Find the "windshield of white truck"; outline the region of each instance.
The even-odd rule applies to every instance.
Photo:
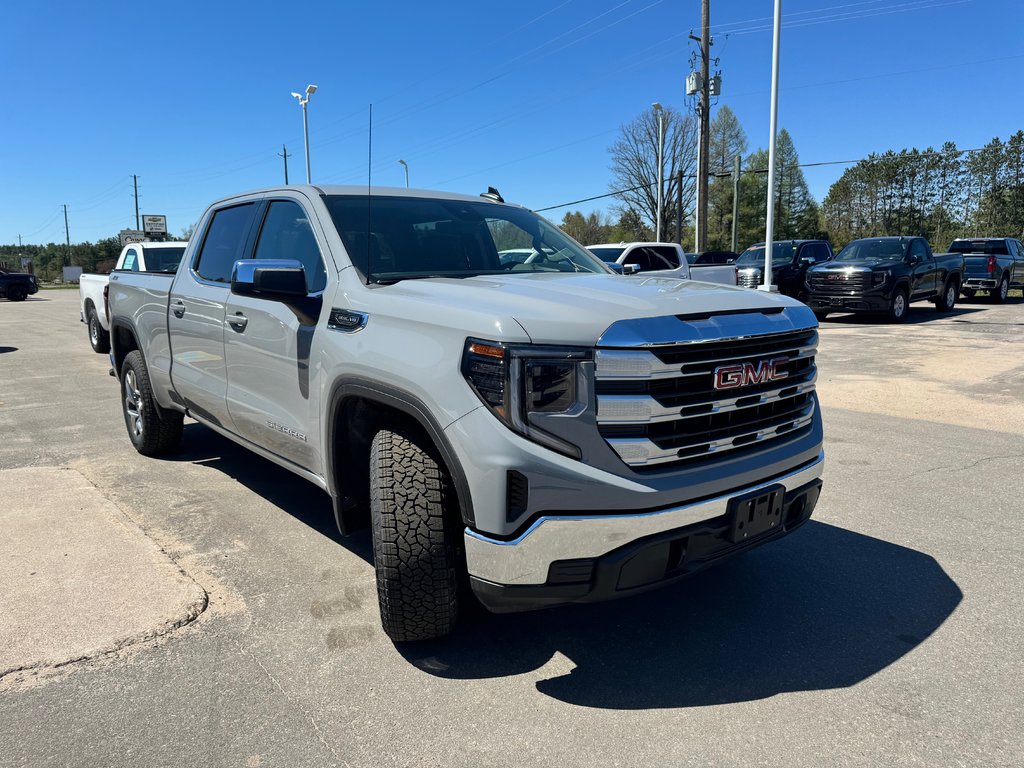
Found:
[[[758,266],[764,264],[765,256],[765,246],[752,246],[744,251],[737,259],[735,263],[738,266]],[[772,261],[773,267],[790,262],[793,257],[795,246],[790,243],[777,243],[773,243]]]
[[[334,195],[324,197],[327,207],[356,269],[366,278],[368,263],[371,281],[385,283],[408,279],[435,277],[460,278],[494,274],[518,274],[542,272],[581,273],[609,273],[608,268],[549,222],[525,209],[486,202],[389,196]],[[507,258],[511,251],[516,251],[515,258]]]
[[[903,259],[908,243],[900,240],[857,240],[850,243],[835,256],[834,261],[876,261],[899,260]]]

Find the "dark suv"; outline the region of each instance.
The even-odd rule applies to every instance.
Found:
[[[9,272],[0,268],[0,297],[5,297],[11,301],[23,301],[30,295],[37,293],[39,289],[37,280],[34,275],[27,273]]]
[[[781,293],[801,300],[805,299],[805,276],[809,267],[832,259],[833,253],[830,244],[824,240],[788,240],[790,241],[774,241],[772,257],[772,278],[771,283],[777,285]],[[735,263],[737,270],[737,286],[755,288],[762,284],[765,259],[765,246],[763,242],[749,247],[738,257]]]

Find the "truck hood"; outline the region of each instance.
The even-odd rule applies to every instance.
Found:
[[[895,259],[891,260],[873,261],[875,260],[856,261],[830,262],[812,267],[809,271],[817,273],[825,272],[850,271],[870,271],[877,270],[892,269],[905,263],[901,260]]]
[[[504,317],[514,319],[535,343],[584,345],[592,347],[610,326],[623,320],[680,315],[696,315],[788,307],[807,308],[788,297],[717,284],[663,277],[627,277],[599,274],[546,274],[484,276],[462,279],[438,278],[405,281],[386,288],[397,300],[401,295],[419,304],[454,307],[483,316],[484,328],[495,328],[495,321]],[[808,309],[809,325],[815,324]]]

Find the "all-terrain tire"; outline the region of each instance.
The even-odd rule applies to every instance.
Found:
[[[395,642],[426,640],[450,634],[456,622],[459,606],[459,582],[463,568],[454,525],[447,523],[456,499],[450,481],[442,465],[421,445],[427,442],[410,431],[383,429],[372,440],[370,455],[370,508],[374,556],[381,620],[385,633]]]
[[[175,448],[180,443],[183,427],[183,414],[162,408],[156,403],[144,359],[140,351],[134,350],[126,356],[121,368],[121,391],[122,409],[129,436],[136,450],[143,455],[152,456],[163,454]]]
[[[7,290],[7,299],[13,302],[24,301],[28,297],[27,289],[21,285],[15,284],[9,286]]]
[[[938,311],[943,313],[952,311],[954,309],[958,295],[959,295],[958,284],[955,278],[949,280],[943,288],[941,295],[937,298],[935,304]]]
[[[90,344],[94,351],[98,353],[105,354],[110,351],[110,341],[108,332],[104,330],[100,324],[97,313],[94,307],[90,305],[86,314],[86,323]]]

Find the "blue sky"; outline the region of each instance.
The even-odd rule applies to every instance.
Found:
[[[140,213],[167,214],[170,231],[180,232],[215,198],[283,181],[281,144],[288,144],[291,181],[304,177],[301,110],[289,93],[317,83],[309,108],[313,182],[366,184],[368,103],[374,103],[373,184],[403,186],[402,158],[408,161],[412,186],[475,193],[496,185],[507,199],[536,209],[609,191],[608,148],[621,125],[655,102],[691,109],[682,91],[693,45],[686,34],[700,25],[700,0],[521,0],[517,1],[237,3],[21,3],[6,7],[0,73],[4,102],[0,135],[0,243],[64,241],[62,204],[67,202],[72,241],[94,240],[135,225],[131,173],[139,175]],[[803,162],[855,159],[874,151],[954,141],[966,149],[1023,129],[1024,5],[1014,0],[785,0],[779,121],[792,135]],[[712,30],[723,76],[723,97],[743,123],[752,149],[767,145],[772,0],[712,0]],[[806,170],[812,192],[820,200],[846,165]],[[588,211],[608,208],[607,200],[573,207]],[[567,208],[545,214],[558,222]]]

